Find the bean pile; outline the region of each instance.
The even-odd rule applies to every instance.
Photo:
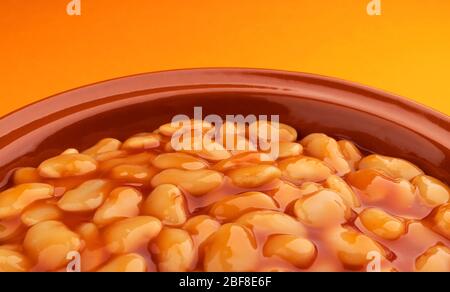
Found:
[[[450,188],[444,183],[427,175],[415,165],[402,159],[373,154],[364,156],[353,142],[346,140],[336,140],[324,134],[317,133],[298,139],[296,129],[280,123],[279,157],[275,159],[266,152],[253,149],[244,134],[234,133],[231,138],[226,130],[221,131],[224,140],[236,138],[248,146],[245,150],[231,151],[219,146],[175,151],[170,141],[178,128],[166,123],[154,132],[138,134],[123,142],[112,138],[103,139],[87,150],[68,149],[58,156],[48,159],[35,168],[29,167],[16,169],[7,188],[0,193],[0,271],[65,271],[74,252],[79,254],[82,271],[365,271],[378,254],[382,271],[450,271]],[[212,125],[202,121],[191,121],[201,123],[205,129],[212,129]],[[266,123],[269,131],[273,125]]]

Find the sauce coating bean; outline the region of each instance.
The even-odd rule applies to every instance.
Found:
[[[51,198],[54,194],[54,187],[50,185],[46,184],[34,183],[29,184],[22,184],[12,188],[0,193],[0,219],[3,219],[19,215],[25,208],[34,202],[40,200],[47,199]]]
[[[314,261],[317,255],[317,250],[313,243],[307,239],[301,237],[290,235],[276,235],[269,237],[264,246],[264,256],[270,257],[275,256],[279,257],[289,262],[295,266],[299,268],[304,269],[310,267]]]
[[[160,219],[163,224],[173,226],[183,225],[187,220],[188,214],[185,197],[175,185],[163,184],[156,187],[144,202],[143,209],[143,214],[154,216]]]
[[[32,226],[27,232],[23,242],[24,249],[31,258],[37,263],[37,267],[45,271],[52,271],[65,266],[68,262],[67,255],[73,251],[79,251],[81,247],[81,241],[79,236],[68,228],[62,223],[58,221],[44,221]]]
[[[134,217],[139,215],[139,205],[142,200],[142,194],[137,190],[131,187],[121,187],[115,189],[111,192],[106,200],[103,205],[98,208],[94,215],[93,220],[94,223],[100,226],[104,226],[123,218],[127,218]]]
[[[40,176],[47,178],[59,178],[75,176],[80,176],[88,174],[93,172],[97,170],[98,165],[96,161],[88,155],[80,154],[64,154],[45,161],[39,165],[38,170]]]
[[[108,249],[113,253],[119,254],[122,253],[132,252],[147,244],[158,235],[162,227],[161,222],[156,218],[149,216],[136,216],[138,217],[127,218],[109,225],[103,232],[103,237]]]
[[[170,272],[353,271],[450,271],[450,193],[448,183],[426,174],[416,165],[401,158],[380,155],[358,147],[357,141],[341,140],[332,133],[317,133],[301,136],[295,127],[270,121],[255,120],[245,124],[230,122],[223,124],[199,120],[185,120],[167,124],[121,140],[108,136],[89,147],[77,145],[56,150],[57,155],[30,167],[25,165],[10,170],[5,186],[0,189],[0,271],[62,271],[79,269],[83,272],[135,272],[158,271]]]
[[[251,271],[256,268],[258,257],[257,246],[256,241],[251,231],[247,228],[239,224],[233,223],[223,225],[210,239],[209,239],[204,248],[204,270],[210,272],[216,272]]]

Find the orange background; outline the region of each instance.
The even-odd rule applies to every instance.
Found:
[[[337,77],[369,85],[412,98],[450,115],[450,0],[382,0],[383,16],[367,16],[366,11],[367,0],[128,0],[82,0],[82,16],[67,16],[66,11],[67,0],[0,0],[0,115],[50,95],[79,86],[117,77],[144,72],[180,68],[227,66],[269,68],[308,72]]]

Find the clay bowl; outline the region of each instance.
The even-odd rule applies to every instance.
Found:
[[[203,106],[203,115],[212,114],[224,115],[231,114],[280,115],[280,121],[295,126],[302,136],[314,132],[324,132],[336,138],[348,138],[367,151],[404,158],[415,163],[427,173],[449,183],[450,179],[450,117],[403,98],[364,86],[331,78],[307,74],[268,70],[242,69],[224,69],[218,68],[169,71],[145,74],[111,80],[76,89],[53,96],[23,108],[0,119],[0,188],[5,187],[9,176],[16,167],[36,166],[42,161],[70,147],[84,149],[105,137],[125,138],[135,133],[153,130],[161,124],[169,122],[175,114],[193,115],[195,106]]]

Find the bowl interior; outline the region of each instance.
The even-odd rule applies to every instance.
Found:
[[[105,82],[60,94],[32,105],[0,119],[0,177],[4,178],[3,187],[7,182],[8,175],[15,168],[25,166],[36,166],[42,161],[68,148],[86,149],[103,137],[112,137],[123,139],[139,132],[152,131],[178,114],[194,115],[194,107],[202,107],[203,115],[216,114],[224,117],[228,115],[279,115],[281,122],[294,126],[302,136],[315,132],[324,132],[336,138],[345,138],[353,141],[366,151],[404,158],[417,164],[427,173],[449,183],[450,179],[450,123],[448,117],[396,96],[347,82],[328,78],[302,74],[263,70],[225,69],[202,69],[144,74]]]

